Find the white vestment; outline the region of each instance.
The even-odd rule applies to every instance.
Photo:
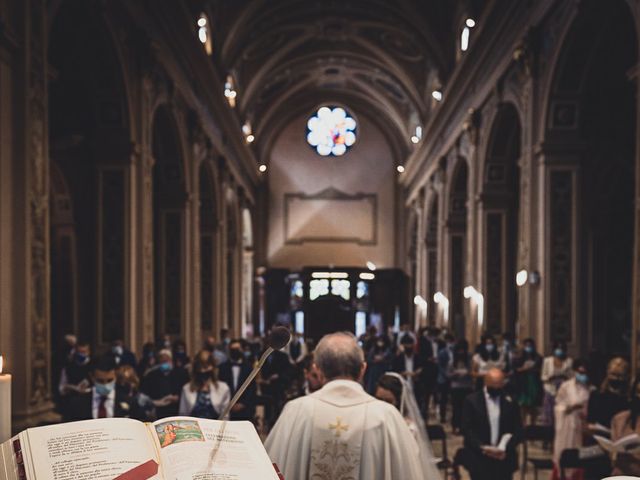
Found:
[[[578,448],[582,446],[583,424],[583,419],[586,415],[586,409],[590,394],[590,389],[578,382],[573,378],[562,383],[558,390],[555,402],[555,428],[554,451],[553,459],[558,465],[562,450],[570,448]],[[583,409],[575,410],[568,412],[568,408],[576,405],[582,405]]]
[[[292,401],[287,404],[265,443],[266,449],[272,461],[277,464],[287,480],[427,480],[422,470],[418,446],[405,421],[394,406],[378,400],[367,394],[359,383],[348,380],[333,380],[315,393]]]

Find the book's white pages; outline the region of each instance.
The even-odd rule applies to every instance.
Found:
[[[148,425],[152,432],[159,454],[165,480],[278,480],[277,474],[252,423],[247,421],[224,421],[197,419],[190,417],[169,417]]]

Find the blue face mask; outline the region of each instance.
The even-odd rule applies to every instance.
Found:
[[[74,356],[76,363],[81,364],[83,364],[87,362],[89,358],[87,355],[79,353],[76,353]]]
[[[575,376],[575,378],[577,382],[582,384],[585,385],[588,383],[588,375],[583,373],[577,373]]]
[[[122,346],[114,346],[112,349],[112,353],[116,356],[122,356],[124,352],[124,350]]]
[[[554,355],[557,357],[561,359],[565,358],[566,355],[564,351],[563,350],[558,348],[554,350]]]
[[[172,368],[172,364],[168,362],[165,362],[159,365],[160,370],[164,373],[170,372]]]
[[[486,344],[485,347],[487,352],[492,353],[494,350],[495,346],[492,344]]]
[[[528,345],[526,347],[525,345],[524,351],[527,353],[533,353],[534,350],[532,346]]]
[[[96,383],[95,386],[96,393],[100,396],[104,397],[108,396],[112,393],[115,388],[115,381],[103,384],[101,383]]]

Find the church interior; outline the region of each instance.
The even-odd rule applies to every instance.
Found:
[[[179,345],[192,358],[208,341],[224,345],[234,338],[253,346],[276,325],[285,325],[312,346],[330,332],[348,331],[357,336],[431,332],[466,340],[472,349],[485,338],[533,339],[540,356],[552,355],[557,342],[565,343],[567,356],[603,359],[592,378],[604,379],[607,360],[618,356],[627,360],[632,380],[640,358],[640,203],[639,98],[640,0],[358,0],[310,2],[299,0],[0,0],[0,364],[11,377],[11,431],[60,421],[59,384],[67,340],[90,347],[93,357],[119,343],[139,358],[158,345]]]

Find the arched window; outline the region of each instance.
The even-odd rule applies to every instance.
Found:
[[[210,24],[208,18],[205,13],[201,13],[197,21],[198,36],[199,40],[204,46],[205,50],[208,55],[212,55],[213,48],[209,25]]]
[[[307,141],[316,151],[320,156],[339,156],[344,155],[347,151],[356,141],[356,122],[342,107],[331,107],[323,106],[308,120],[307,127]]]

